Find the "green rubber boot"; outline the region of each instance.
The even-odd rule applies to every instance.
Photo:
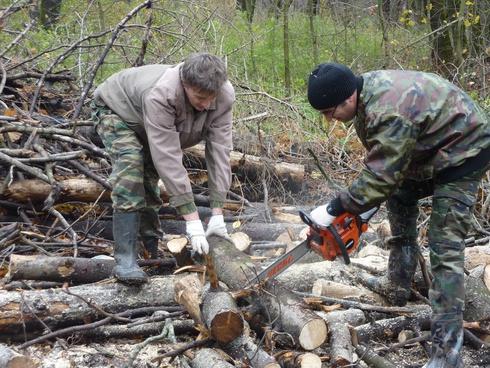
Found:
[[[431,336],[432,340],[431,357],[427,364],[424,365],[423,368],[464,368],[460,353],[463,345],[463,321],[462,314],[454,313],[447,313],[445,314],[435,314],[432,316],[431,327]]]
[[[116,265],[114,269],[114,276],[120,281],[124,283],[137,285],[148,281],[148,277],[144,271],[139,267],[137,263],[138,245],[137,241],[140,222],[140,216],[138,212],[114,212],[113,217],[113,232],[115,244],[114,255]]]
[[[387,242],[390,247],[390,251],[388,263],[388,269],[386,275],[379,277],[373,277],[368,280],[369,287],[386,298],[389,303],[398,306],[405,306],[411,295],[411,284],[417,267],[418,251],[417,243],[413,241],[400,240],[400,238],[394,237],[387,240]]]
[[[151,207],[148,207],[140,210],[140,236],[144,247],[149,254],[151,259],[158,259],[158,240],[162,239],[163,235],[157,210]]]

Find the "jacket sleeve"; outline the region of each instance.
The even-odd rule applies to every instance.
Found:
[[[340,193],[340,198],[342,205],[346,211],[356,214],[362,213],[384,202],[404,179],[404,175],[410,163],[416,143],[419,130],[418,126],[400,116],[380,116],[370,123],[367,127],[366,141],[369,149],[364,162],[365,166],[359,175],[346,191]]]
[[[143,105],[144,124],[154,165],[168,192],[170,197],[170,204],[176,208],[180,214],[184,214],[192,212],[196,210],[194,203],[191,185],[188,176],[187,172],[183,165],[183,152],[180,145],[180,136],[176,129],[175,123],[176,111],[174,106],[164,97],[166,93],[152,91],[144,98]],[[178,209],[185,208],[184,212]]]
[[[208,129],[206,135],[206,146],[205,151],[208,174],[210,198],[210,203],[211,207],[222,207],[231,184],[230,152],[232,149],[232,107],[234,100],[234,93],[226,96],[224,103],[224,109],[222,113],[213,120]]]

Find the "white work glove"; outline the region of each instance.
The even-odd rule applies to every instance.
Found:
[[[206,237],[211,235],[215,235],[228,239],[230,239],[227,230],[223,215],[219,214],[221,215],[212,215],[207,226],[206,235]]]
[[[328,213],[327,209],[327,205],[323,205],[318,207],[311,211],[310,216],[314,222],[318,224],[319,225],[327,227],[327,226],[332,225],[331,224],[336,217]]]
[[[207,241],[203,226],[200,220],[191,220],[186,222],[186,235],[190,238],[192,249],[200,254],[207,254],[209,251],[209,245]]]

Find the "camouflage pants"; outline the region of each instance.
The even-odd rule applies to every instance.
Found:
[[[464,241],[471,226],[471,217],[480,180],[488,168],[479,170],[448,183],[405,181],[401,187],[395,191],[387,203],[389,218],[393,236],[397,236],[409,242],[415,242],[417,237],[416,221],[418,216],[418,200],[425,197],[432,195],[432,211],[428,233],[428,240],[430,251],[431,270],[434,278],[429,295],[434,316],[441,314],[461,315],[464,307]]]
[[[109,181],[112,186],[111,197],[114,211],[127,212],[139,211],[141,215],[140,224],[140,234],[143,239],[152,238],[161,238],[163,234],[161,230],[158,213],[162,203],[158,186],[159,177],[152,160],[148,145],[143,143],[134,131],[118,116],[105,106],[99,106],[92,103],[93,113],[92,117],[96,122],[96,130],[101,139],[112,162],[112,170]]]

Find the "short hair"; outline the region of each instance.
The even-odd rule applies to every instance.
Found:
[[[195,53],[188,56],[183,63],[181,70],[181,74],[183,82],[192,87],[204,92],[217,93],[227,79],[226,65],[222,59],[214,55],[207,53]]]

